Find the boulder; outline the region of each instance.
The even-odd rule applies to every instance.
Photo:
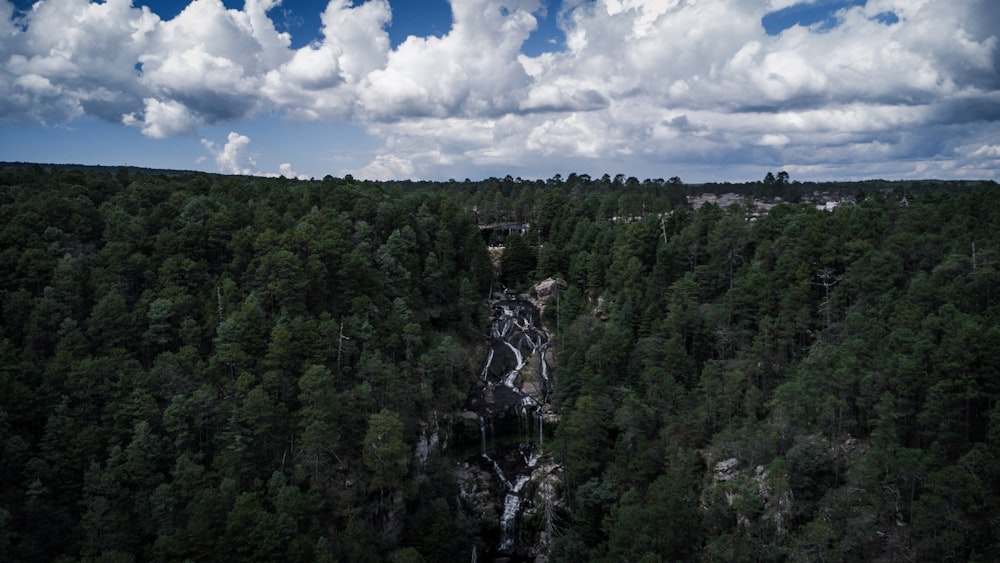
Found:
[[[538,298],[544,302],[553,295],[557,282],[557,281],[552,278],[548,278],[534,285],[534,290]]]

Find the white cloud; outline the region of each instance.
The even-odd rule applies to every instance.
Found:
[[[295,171],[291,163],[280,163],[277,172],[268,172],[258,169],[257,155],[249,151],[251,140],[248,136],[234,132],[230,132],[227,137],[226,143],[220,148],[211,140],[202,137],[201,142],[204,147],[214,158],[219,173],[267,177],[281,177],[304,180],[310,177]],[[200,157],[197,162],[202,162],[205,157]]]
[[[283,109],[296,118],[305,119],[341,118],[349,116],[355,105],[358,84],[372,72],[385,67],[389,51],[389,38],[385,28],[391,18],[391,10],[386,0],[373,0],[354,7],[349,0],[331,0],[321,17],[323,40],[298,49],[282,64],[269,70],[265,75],[262,91],[275,106]]]
[[[770,0],[770,11],[778,11],[792,6],[814,4],[817,0]]]
[[[299,173],[295,171],[290,163],[283,163],[279,165],[279,175],[286,178],[304,180],[308,179],[308,176]]]
[[[442,37],[419,38],[411,36],[390,53],[384,68],[372,71],[360,85],[358,96],[364,118],[391,121],[413,117],[489,116],[516,110],[528,83],[528,76],[517,59],[522,44],[538,24],[530,12],[538,9],[538,2],[506,2],[504,10],[496,0],[468,0],[453,3],[454,21],[451,30]]]
[[[276,4],[271,0],[251,0],[246,2],[244,11],[226,9],[220,0],[195,0],[172,20],[159,24],[147,50],[137,57],[143,71],[137,83],[161,99],[169,99],[185,105],[206,124],[244,117],[254,111],[263,103],[258,92],[264,81],[264,72],[288,59],[290,38],[275,31],[273,24],[264,12]]]
[[[363,168],[358,171],[362,178],[377,180],[385,180],[403,178],[413,178],[416,172],[416,168],[411,160],[421,156],[412,153],[407,157],[390,154],[378,155],[373,161]]]
[[[67,121],[85,113],[116,121],[121,114],[116,108],[123,104],[138,103],[140,98],[135,95],[135,73],[132,67],[145,37],[145,33],[157,18],[147,11],[130,8],[130,0],[109,0],[103,3],[90,3],[85,0],[49,0],[35,3],[29,11],[21,16],[15,16],[10,4],[3,0],[4,8],[0,13],[4,21],[0,43],[0,82],[15,83],[22,77],[33,75],[34,86],[47,82],[52,88],[1,90],[3,101],[0,105],[0,116],[17,118],[26,115],[43,122]]]
[[[976,158],[981,157],[993,159],[1000,159],[1000,145],[982,145],[968,154],[968,156]]]
[[[14,37],[19,33],[13,19],[15,11],[13,3],[9,2],[0,2],[0,46],[3,46],[9,38]]]
[[[224,146],[219,150],[211,140],[202,139],[203,146],[213,154],[219,171],[227,174],[250,175],[256,174],[256,162],[251,154],[247,154],[247,147],[251,141],[249,137],[231,131]]]
[[[143,134],[149,137],[160,139],[194,133],[198,125],[198,120],[184,104],[173,100],[169,100],[162,102],[154,98],[146,98],[144,101],[145,107],[142,117],[138,117],[133,113],[126,114],[122,119],[124,125],[139,126]]]
[[[717,171],[720,163],[736,166],[785,164],[805,171],[834,170],[852,158],[874,163],[877,158],[926,163],[922,169],[957,175],[979,171],[996,178],[995,142],[958,141],[963,131],[941,125],[960,122],[988,130],[1000,117],[1000,14],[991,0],[876,0],[840,10],[831,29],[792,26],[774,37],[765,33],[760,19],[769,12],[815,1],[779,0],[563,0],[563,12],[555,15],[566,35],[565,50],[528,58],[520,52],[544,6],[540,0],[453,0],[454,22],[441,37],[412,37],[390,48],[391,0],[331,0],[322,14],[322,39],[294,50],[288,33],[279,33],[271,19],[279,0],[248,0],[242,10],[226,9],[221,0],[194,0],[169,22],[127,0],[47,0],[18,15],[9,0],[0,0],[0,117],[12,122],[64,123],[86,114],[131,125],[153,138],[195,134],[200,127],[276,112],[297,120],[345,120],[361,125],[385,143],[359,177],[432,177],[477,176],[506,167],[548,176],[555,166],[588,166],[589,170],[633,166],[654,172],[665,166]],[[221,171],[253,172],[243,135],[234,136],[214,154]],[[895,14],[891,26],[880,14]]]
[[[14,81],[14,85],[34,95],[40,96],[53,96],[59,94],[61,89],[53,85],[49,79],[34,73],[19,75]]]
[[[763,146],[780,147],[786,145],[790,142],[790,138],[786,135],[782,134],[769,134],[771,133],[762,135],[755,144]]]

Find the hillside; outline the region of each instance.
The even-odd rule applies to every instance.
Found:
[[[990,560],[1000,557],[1000,532],[994,514],[1000,492],[1000,302],[1000,193],[992,182],[747,183],[692,186],[673,180],[571,176],[534,181],[506,177],[464,182],[370,182],[331,177],[310,181],[141,170],[8,164],[0,167],[0,559],[82,561],[218,560],[342,561],[516,560]],[[504,378],[515,379],[538,406],[536,422],[496,419],[496,434],[487,436],[481,393],[498,391]],[[528,344],[503,344],[492,330],[502,287],[536,300],[541,328],[521,326]],[[491,474],[482,460],[518,441],[528,443],[542,473],[525,481]],[[495,266],[479,225],[525,224],[505,236]],[[501,487],[527,491],[507,520]],[[514,376],[492,354],[506,347],[517,360]],[[536,282],[550,278],[551,295],[531,296]],[[843,206],[819,205],[823,193],[842,198]]]

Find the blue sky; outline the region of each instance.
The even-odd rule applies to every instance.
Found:
[[[352,174],[358,177],[439,179],[512,175],[538,179],[571,172],[681,178],[687,181],[759,180],[767,171],[788,170],[793,179],[927,178],[997,178],[1000,167],[1000,16],[991,0],[699,0],[447,0],[217,1],[48,0],[44,3],[0,1],[0,160],[143,166],[234,173],[312,177]]]
[[[394,47],[411,35],[420,36],[442,36],[449,30],[451,22],[451,8],[448,0],[410,0],[391,2],[393,20],[387,29]],[[288,31],[292,36],[292,47],[299,48],[315,40],[320,40],[321,26],[320,15],[326,7],[326,2],[311,0],[290,0],[282,2],[272,15],[276,28],[280,31]],[[181,12],[190,2],[170,0],[155,0],[136,4],[148,6],[163,19],[171,19]],[[243,1],[223,0],[223,4],[230,9],[242,9]],[[26,0],[18,0],[28,5],[34,2]]]

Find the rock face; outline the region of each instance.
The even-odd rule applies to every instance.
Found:
[[[482,434],[488,436],[525,435],[538,427],[543,406],[547,404],[552,389],[552,385],[546,353],[549,343],[548,333],[540,326],[540,310],[528,300],[508,294],[500,294],[493,301],[493,319],[486,357],[478,378],[469,395],[468,409],[479,417]]]
[[[417,462],[419,467],[423,468],[427,463],[428,458],[431,452],[438,449],[444,450],[447,449],[447,438],[443,442],[441,437],[442,431],[442,425],[437,412],[435,411],[431,413],[430,422],[420,421],[420,435],[414,452],[414,456]],[[449,422],[446,418],[444,427],[450,426]]]
[[[557,488],[561,482],[561,467],[557,465],[547,456],[543,455],[532,472],[532,481],[534,485],[534,493],[527,508],[523,512],[524,521],[536,522],[538,531],[538,540],[531,549],[529,555],[537,563],[545,563],[548,559],[555,533],[555,511],[562,506],[562,501],[556,494]]]
[[[468,513],[477,517],[480,528],[489,528],[495,526],[498,521],[498,516],[496,512],[494,478],[491,472],[481,467],[479,463],[466,461],[460,464],[456,471],[456,475],[459,485],[459,499],[464,510]]]
[[[554,292],[558,286],[559,282],[552,278],[548,278],[536,284],[533,289],[539,300],[545,302],[554,295]]]
[[[462,505],[480,525],[481,542],[475,546],[478,561],[545,561],[552,530],[546,537],[541,514],[551,514],[557,471],[542,453],[547,421],[553,419],[547,405],[553,386],[546,354],[550,337],[540,323],[540,310],[527,299],[506,293],[495,296],[493,303],[493,318],[487,354],[477,380],[470,392],[463,421],[479,424],[479,452],[462,463],[457,472]],[[532,526],[524,524],[527,514]]]
[[[769,522],[776,541],[782,541],[787,534],[785,521],[792,512],[794,500],[792,493],[786,486],[776,487],[773,479],[764,466],[741,467],[738,458],[730,458],[715,463],[711,472],[711,483],[702,493],[702,510],[708,510],[710,502],[724,502],[729,509],[733,511],[737,523],[743,527],[748,527],[757,522]],[[744,513],[745,508],[750,510]]]
[[[730,480],[735,476],[734,471],[738,464],[738,460],[735,458],[731,458],[717,463],[716,462],[714,480],[717,482],[722,482]]]

